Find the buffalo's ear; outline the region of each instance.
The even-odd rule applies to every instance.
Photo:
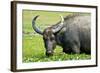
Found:
[[[63,16],[60,15],[61,21],[52,27],[52,29],[53,33],[57,33],[58,32],[62,29],[64,24],[64,20]]]

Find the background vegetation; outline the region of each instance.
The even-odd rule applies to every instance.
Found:
[[[23,16],[23,40],[22,38],[23,42],[23,50],[22,48],[23,54],[22,52],[23,58],[22,57],[24,63],[25,62],[42,62],[53,61],[57,61],[72,60],[79,60],[90,59],[91,57],[92,56],[82,53],[84,54],[66,54],[62,52],[62,48],[59,46],[57,46],[54,52],[54,55],[50,57],[46,57],[45,52],[45,50],[43,40],[41,35],[39,35],[36,33],[35,32],[32,28],[32,20],[34,16],[39,15],[40,15],[36,22],[36,25],[42,30],[49,26],[54,24],[58,22],[60,19],[59,13],[61,15],[63,15],[63,17],[73,13],[69,12],[58,12],[42,11],[37,11],[23,10],[23,14],[22,12]]]

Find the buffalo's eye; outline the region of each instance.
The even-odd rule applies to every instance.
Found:
[[[55,40],[55,38],[53,34],[50,38],[51,42],[53,40]]]

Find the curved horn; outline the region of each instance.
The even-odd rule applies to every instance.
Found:
[[[61,24],[63,24],[64,20],[63,16],[61,15],[60,14],[61,20]]]
[[[35,22],[39,15],[38,15],[34,17],[32,21],[32,26],[35,31],[36,32],[42,35],[43,33],[40,29],[35,26]]]
[[[52,33],[55,33],[61,30],[63,26],[64,22],[64,19],[62,15],[60,15],[61,20],[59,24],[57,24],[55,28],[54,27],[52,31],[54,32]]]

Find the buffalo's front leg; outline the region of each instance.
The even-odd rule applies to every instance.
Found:
[[[72,51],[71,49],[67,48],[63,48],[63,52],[66,53],[70,54]]]
[[[71,53],[79,54],[80,52],[80,47],[76,45],[73,45],[69,48],[63,48],[63,52],[70,54]]]

